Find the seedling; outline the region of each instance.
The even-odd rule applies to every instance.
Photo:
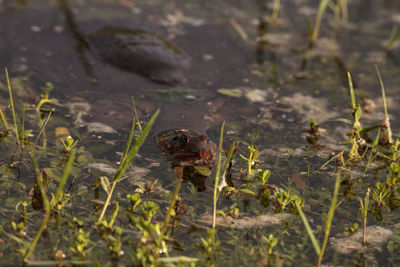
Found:
[[[131,205],[133,211],[136,211],[136,207],[142,202],[140,195],[141,194],[136,193],[132,195],[129,195],[128,193],[127,198],[129,201]]]
[[[258,148],[254,145],[249,145],[251,146],[248,146],[249,151],[249,155],[250,156],[246,157],[241,154],[240,157],[245,160],[247,161],[248,169],[247,178],[250,179],[254,172],[254,170],[253,170],[256,165],[258,156],[259,156],[259,152]]]
[[[346,231],[349,236],[350,236],[357,232],[359,227],[358,223],[354,223],[352,226],[348,227],[345,228]]]
[[[215,236],[217,231],[216,229],[207,229],[207,239],[201,238],[200,237],[201,244],[200,242],[200,247],[202,251],[202,253],[205,257],[206,261],[209,263],[214,260],[215,262],[216,252],[217,252],[220,245],[220,241],[219,240],[215,240]]]
[[[375,202],[377,206],[382,207],[386,206],[385,205],[385,202],[391,191],[391,190],[387,184],[383,184],[379,182],[377,182],[376,185],[376,189],[371,188],[372,198]]]
[[[267,170],[258,169],[257,172],[258,175],[257,176],[258,181],[259,181],[262,186],[268,183],[268,180],[271,174],[270,170],[267,169]]]
[[[400,156],[400,150],[398,148],[400,143],[399,139],[396,139],[396,141],[392,146],[392,150],[393,152],[392,157],[392,161],[396,161]]]
[[[364,199],[364,203],[363,200],[361,198],[359,199],[361,208],[361,212],[363,219],[363,233],[362,244],[365,245],[366,243],[366,230],[368,209],[369,205],[369,201],[370,189],[368,188]]]
[[[77,145],[78,141],[79,140],[74,140],[72,136],[68,136],[65,141],[61,138],[61,141],[64,147],[63,151],[65,155],[66,154],[69,154],[72,149]]]
[[[350,137],[351,148],[349,154],[348,153],[349,160],[353,160],[357,161],[361,159],[361,157],[358,152],[359,150],[360,145],[364,144],[365,141],[361,138],[360,133],[361,132],[363,128],[360,122],[361,114],[362,114],[361,107],[357,104],[356,104],[353,85],[352,79],[350,74],[348,71],[347,76],[348,74],[348,79],[350,91],[351,99],[351,103],[353,111],[352,113],[353,117],[353,126],[350,134],[348,134]]]
[[[122,228],[114,225],[116,219],[119,211],[119,204],[118,202],[114,202],[114,206],[112,215],[109,222],[105,219],[97,223],[97,225],[98,231],[102,239],[106,241],[107,245],[107,247],[112,254],[113,258],[118,258],[122,255],[123,255],[121,238],[122,232]]]
[[[86,259],[89,248],[90,242],[90,237],[89,239],[90,234],[89,232],[85,232],[83,228],[79,228],[77,234],[75,238],[75,247],[71,247],[71,251],[79,255],[79,256],[81,260],[85,260]]]
[[[272,234],[271,233],[267,239],[265,236],[263,236],[261,237],[263,242],[265,243],[268,249],[268,256],[271,257],[273,256],[273,251],[272,253],[273,248],[277,245],[278,241],[278,239]]]
[[[283,213],[289,205],[289,211],[293,213],[296,213],[295,202],[299,202],[300,206],[304,204],[304,199],[303,199],[296,195],[292,194],[291,194],[290,190],[286,191],[282,189],[281,188],[277,194],[276,194],[274,206],[274,212],[277,213]]]

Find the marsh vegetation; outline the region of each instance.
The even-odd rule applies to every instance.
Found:
[[[356,265],[386,266],[399,264],[400,232],[400,162],[398,106],[398,16],[393,10],[400,6],[395,0],[383,2],[334,0],[308,1],[223,1],[216,3],[173,1],[167,4],[162,1],[71,1],[62,0],[41,5],[36,1],[0,1],[0,30],[0,150],[0,264],[130,266],[196,265],[200,266],[249,265],[265,266]],[[185,54],[185,68],[179,69],[180,83],[159,84],[144,71],[127,72],[104,62],[85,43],[93,28],[102,28],[111,24],[116,27],[146,28],[147,38],[140,49],[152,52],[146,43],[150,37],[176,44]],[[122,45],[132,46],[136,42],[122,36]],[[23,23],[20,18],[25,11],[31,16]]]

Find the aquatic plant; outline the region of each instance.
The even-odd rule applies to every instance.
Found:
[[[316,266],[320,266],[321,264],[326,247],[330,233],[331,228],[334,215],[336,207],[341,176],[339,171],[336,176],[336,180],[330,206],[327,217],[324,232],[324,238],[322,243],[322,247],[320,247],[319,243],[315,237],[306,217],[303,212],[299,201],[295,202],[296,207],[301,217],[305,227],[308,235],[312,242],[315,251],[318,256]]]

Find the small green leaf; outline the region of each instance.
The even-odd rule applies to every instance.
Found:
[[[217,92],[221,94],[233,97],[238,98],[242,97],[242,91],[239,89],[218,89]]]
[[[106,176],[103,176],[99,177],[100,180],[104,191],[108,194],[107,195],[109,194],[111,188],[110,187],[110,183],[107,177]]]
[[[237,190],[233,187],[224,187],[223,190],[224,192],[228,192],[235,191]]]
[[[12,228],[16,231],[17,230],[17,226],[15,222],[13,220],[11,223]]]
[[[256,193],[248,189],[240,189],[237,191],[248,194],[255,196],[258,195]]]
[[[208,166],[198,165],[194,165],[194,167],[198,173],[199,172],[201,175],[205,176],[209,176],[211,173],[211,168],[207,167]]]

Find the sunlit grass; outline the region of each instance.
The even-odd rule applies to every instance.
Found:
[[[129,166],[134,159],[139,149],[142,145],[150,131],[159,113],[159,110],[157,110],[146,125],[143,131],[140,135],[135,141],[134,145],[131,148],[131,145],[134,135],[133,136],[135,122],[132,126],[131,132],[123,152],[120,163],[119,167],[115,173],[111,189],[107,196],[105,203],[98,219],[98,223],[102,220],[108,206],[110,202],[113,192],[118,181],[122,178],[126,171]]]

